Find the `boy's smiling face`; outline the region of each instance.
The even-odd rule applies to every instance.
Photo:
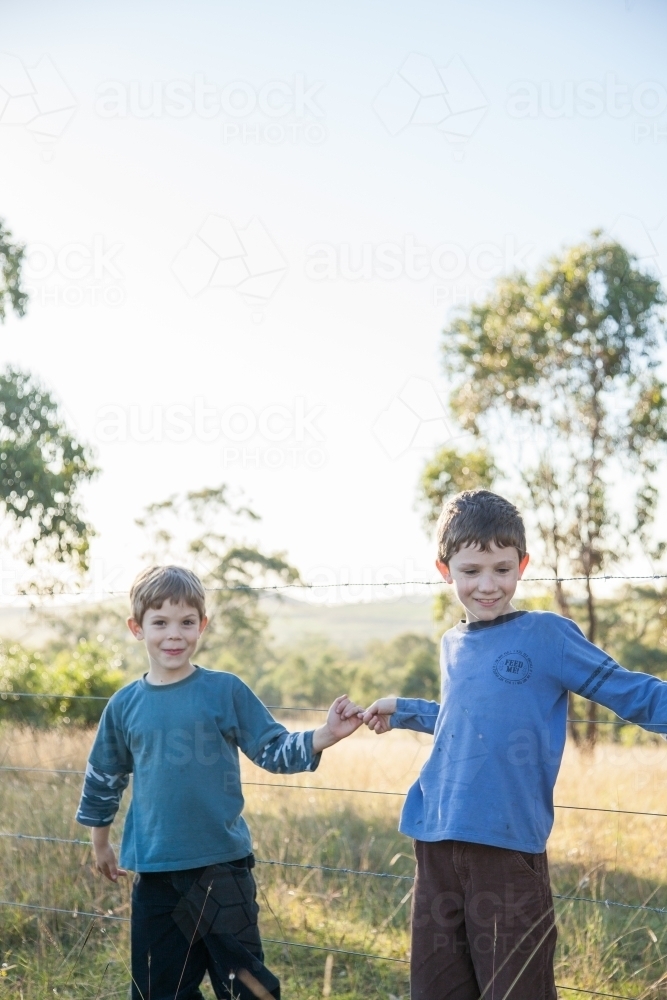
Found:
[[[518,583],[529,560],[527,553],[520,562],[518,550],[513,547],[499,547],[492,543],[488,552],[474,545],[463,546],[450,558],[448,566],[440,562],[436,564],[446,582],[453,584],[458,598],[466,610],[467,621],[490,621],[513,610],[511,603]]]
[[[207,623],[207,618],[201,619],[199,613],[196,609],[185,604],[165,601],[159,609],[147,608],[141,624],[131,618],[128,622],[128,626],[136,638],[146,642],[150,668],[146,678],[149,683],[171,683],[183,679],[195,670],[191,663],[199,639]]]

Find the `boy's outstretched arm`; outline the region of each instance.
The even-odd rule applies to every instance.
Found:
[[[245,697],[256,713],[263,715],[268,738],[264,741],[260,736],[259,747],[248,754],[255,764],[272,773],[288,774],[315,770],[319,763],[321,752],[348,736],[360,727],[362,708],[352,704],[346,694],[337,698],[328,710],[327,719],[324,725],[313,731],[301,732],[289,732],[273,720],[266,709],[249,689],[245,689]],[[244,752],[248,752],[245,746],[239,743]],[[342,714],[349,709],[349,717]],[[250,731],[249,723],[245,728]]]
[[[433,735],[440,708],[439,703],[420,699],[404,698],[391,696],[376,700],[363,714],[362,721],[372,730],[379,734],[385,733],[394,728],[401,729],[407,729]]]
[[[649,731],[667,735],[667,682],[648,674],[624,668],[598,647],[588,641],[575,623],[568,621],[562,626],[565,632],[562,655],[561,674],[563,686],[579,695],[609,708],[621,718],[638,725]]]

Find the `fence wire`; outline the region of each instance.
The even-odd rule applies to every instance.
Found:
[[[300,581],[276,584],[236,584],[203,587],[205,591],[210,593],[259,592],[331,590],[354,588],[428,587],[443,586],[443,580],[429,580],[365,581],[348,581],[321,583],[308,583]],[[597,582],[622,580],[631,581],[667,580],[667,573],[654,573],[650,574],[610,574],[534,577],[524,577],[521,582],[526,583]],[[12,595],[2,595],[5,599],[10,600],[20,597],[44,598],[49,597],[95,597],[99,599],[110,597],[129,596],[129,590],[88,591],[87,590],[39,592],[18,591]]]
[[[257,864],[323,872],[330,873],[414,882],[414,876],[398,875],[391,873],[357,870],[340,867],[298,863],[266,859],[255,859]],[[614,907],[658,913],[662,915],[667,914],[667,907],[654,907],[638,904],[632,904],[621,901],[606,899],[599,899],[554,893],[553,898],[558,900],[584,902],[605,906],[607,908]],[[89,848],[93,846],[90,841],[16,833],[0,832],[0,838],[5,838],[40,842],[66,844]]]
[[[333,792],[359,794],[404,798],[407,792],[349,788],[337,786],[303,785],[299,784],[243,780],[243,785],[265,788],[285,788],[313,792]],[[564,804],[554,804],[554,809],[591,812],[600,812],[621,815],[644,816],[654,818],[667,818],[667,813],[618,809],[603,807],[580,806]],[[0,772],[33,773],[73,776],[85,776],[85,771],[81,770],[63,768],[59,769],[34,766],[10,765],[0,765]]]
[[[401,959],[369,953],[346,950],[331,947],[271,938],[262,936],[263,941],[289,948],[293,947],[355,957],[364,958],[368,960],[383,961],[396,964],[409,965],[409,960]],[[87,911],[71,910],[34,904],[21,903],[16,901],[0,900],[0,906],[61,914],[70,916],[74,918],[82,917],[94,919],[111,920],[123,923],[129,923],[131,918],[108,913],[98,913]],[[615,1000],[633,1000],[635,999],[622,995],[590,990],[556,983],[556,988],[576,993],[611,998]]]
[[[84,700],[108,702],[112,696],[86,695],[78,695],[47,692],[48,693],[14,691],[0,688],[0,700],[9,703],[23,698],[38,699],[54,699],[64,701],[77,701]],[[328,713],[329,708],[303,706],[265,705],[270,711],[291,712],[297,712],[302,714],[315,713]],[[632,724],[621,720],[594,720],[569,718],[565,721],[570,724],[624,726]]]

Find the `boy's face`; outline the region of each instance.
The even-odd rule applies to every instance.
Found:
[[[498,547],[493,543],[487,553],[474,545],[466,545],[453,554],[447,566],[440,562],[436,564],[441,574],[448,583],[453,584],[458,598],[467,611],[467,621],[490,621],[512,610],[511,603],[518,583],[530,558],[527,554],[520,562],[518,550],[513,547]]]
[[[137,639],[145,641],[151,669],[162,674],[177,675],[188,669],[199,639],[207,623],[207,618],[201,619],[197,610],[182,603],[164,602],[159,609],[148,608],[140,624],[133,619],[128,619],[128,626]]]

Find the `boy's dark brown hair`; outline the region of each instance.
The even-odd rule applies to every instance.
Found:
[[[130,591],[130,599],[133,619],[141,624],[147,609],[160,609],[166,600],[176,604],[183,603],[196,609],[201,619],[206,616],[205,599],[205,591],[200,579],[191,571],[175,565],[151,566],[140,573],[135,580]]]
[[[491,545],[517,548],[520,560],[526,555],[526,542],[525,527],[518,509],[506,499],[488,490],[479,489],[463,491],[446,502],[437,523],[438,560],[447,565],[450,559],[462,546],[473,545],[484,551],[489,551]]]

